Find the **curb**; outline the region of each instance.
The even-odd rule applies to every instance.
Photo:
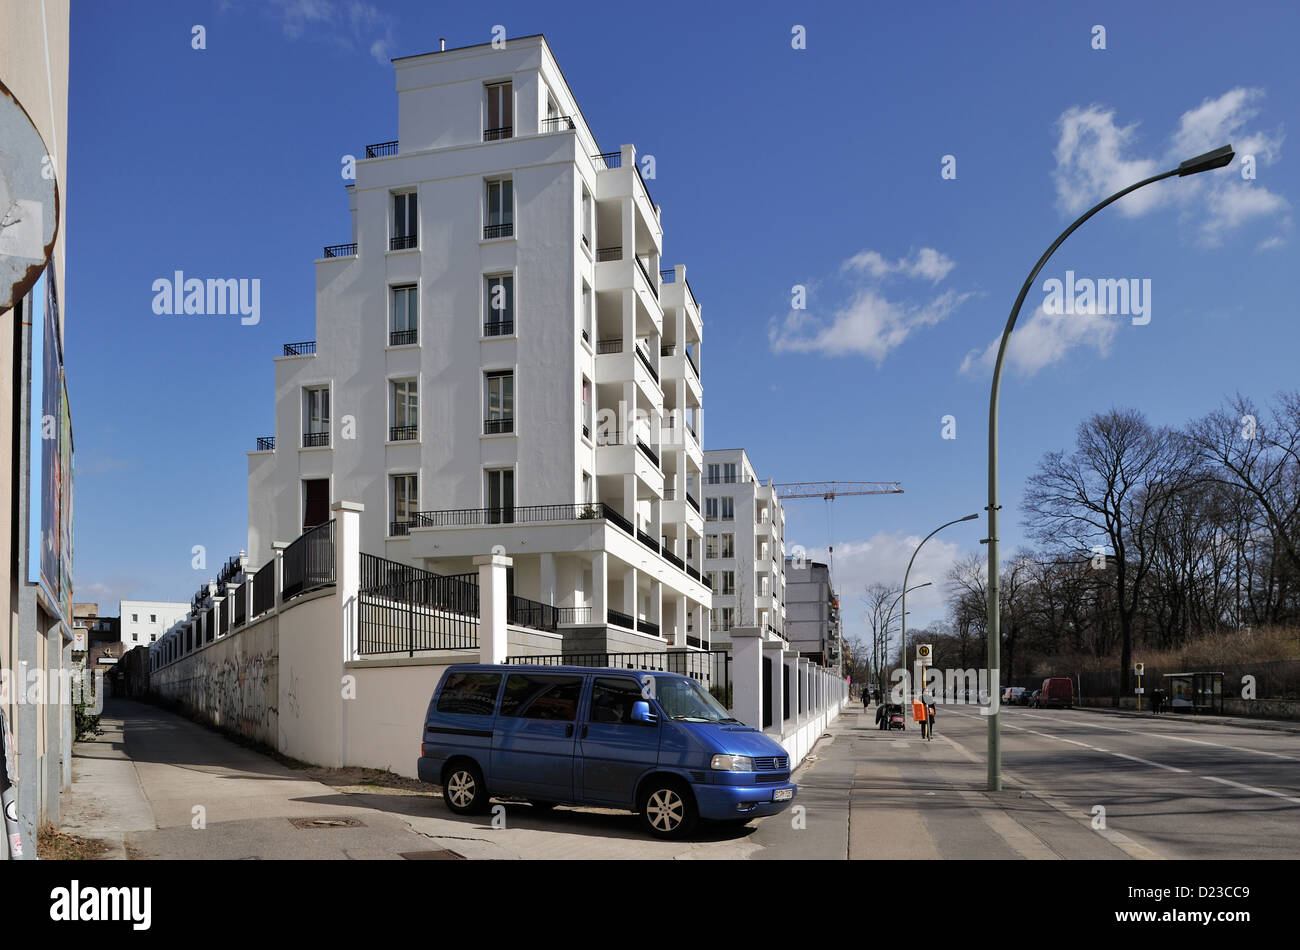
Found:
[[[1231,727],[1264,731],[1281,732],[1300,735],[1300,724],[1282,720],[1250,720],[1239,717],[1191,716],[1172,712],[1167,715],[1174,719],[1216,724]],[[1099,707],[1075,705],[1074,709],[1082,711],[1146,721],[1159,721],[1165,717],[1157,717],[1152,714],[1110,709]]]

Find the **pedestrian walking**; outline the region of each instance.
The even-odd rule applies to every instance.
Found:
[[[930,697],[927,708],[926,738],[929,740],[933,738],[933,734],[936,717],[936,703],[934,697]]]
[[[861,696],[864,712],[869,708],[871,700],[871,695],[870,690],[864,687]]]

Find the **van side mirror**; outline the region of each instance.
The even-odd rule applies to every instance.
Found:
[[[637,700],[632,707],[631,718],[632,722],[640,724],[653,725],[657,723],[657,715],[651,711],[650,704],[644,700]]]

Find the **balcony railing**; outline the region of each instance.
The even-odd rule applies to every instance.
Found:
[[[739,475],[719,475],[715,476],[706,476],[704,480],[706,484],[729,484],[736,483],[742,480]]]
[[[675,269],[669,268],[671,269],[661,269],[660,273],[661,283],[675,283]]]
[[[613,523],[629,535],[633,534],[632,524],[612,507],[599,501],[588,504],[566,504],[554,505],[453,509],[416,512],[412,516],[411,522],[414,527],[457,527],[499,524],[534,523],[604,519]]]
[[[686,361],[692,372],[698,381],[700,379],[699,370],[689,350],[686,350]]]
[[[269,437],[258,437],[256,443],[257,447],[257,451],[274,451],[275,447],[275,436]]]
[[[657,553],[660,553],[660,546],[655,540],[653,536],[646,532],[638,528],[636,533],[639,541],[646,546]]]
[[[483,141],[496,141],[511,138],[513,134],[513,126],[505,126],[483,130]]]
[[[697,499],[688,492],[687,493],[686,497],[688,503],[698,514],[700,511],[700,505]]]
[[[503,416],[499,417],[485,419],[484,426],[484,430],[485,434],[495,434],[510,433],[514,431],[513,426],[513,416]]]
[[[668,560],[680,569],[684,569],[685,565],[684,561],[666,547],[662,547],[661,552],[664,558]]]
[[[390,426],[390,441],[409,441],[418,439],[418,425]]]
[[[598,340],[596,349],[597,355],[620,353],[623,351],[623,342],[621,338],[619,339],[610,339]]]
[[[660,459],[659,455],[639,438],[637,438],[637,446],[654,464],[657,469],[660,465]]]
[[[418,331],[414,329],[398,330],[390,331],[390,346],[409,345],[417,343],[418,337]]]
[[[610,262],[622,260],[622,246],[610,246],[596,249],[596,258],[597,262]]]
[[[701,581],[701,575],[699,570],[692,565],[688,564],[685,567],[685,571],[689,576],[697,581]]]
[[[358,247],[357,243],[350,243],[331,246],[325,246],[323,249],[323,258],[333,258],[355,256],[358,252]]]
[[[305,341],[307,342],[292,343],[283,345],[283,356],[289,356],[314,355],[316,352],[316,341]]]
[[[484,336],[501,336],[512,335],[514,331],[512,320],[491,320],[484,323]]]
[[[408,521],[389,522],[389,536],[405,536],[409,534],[409,529],[412,523]]]
[[[607,623],[619,626],[629,630],[635,630],[636,626],[632,617],[619,611],[607,608]]]
[[[559,131],[572,130],[576,128],[571,116],[565,116],[555,116],[544,119],[541,124],[541,130],[543,133]]]
[[[389,248],[392,251],[411,249],[417,247],[417,235],[398,235],[390,237]]]
[[[398,154],[399,141],[393,141],[389,142],[379,143],[366,146],[366,158],[373,158],[390,156]]]
[[[647,633],[656,636],[660,636],[660,627],[658,624],[643,618],[638,618],[636,622],[636,627],[637,631]]]
[[[784,633],[778,630],[771,624],[767,624],[767,630],[776,636],[783,640],[788,640]]]
[[[485,225],[484,230],[484,239],[493,239],[513,236],[513,222],[505,222],[507,223]]]
[[[303,432],[303,447],[320,447],[329,445],[329,431]]]
[[[592,622],[592,607],[588,606],[556,608],[558,624],[588,624]]]
[[[638,344],[634,348],[639,359],[656,383],[660,381],[659,373],[652,364],[649,357]]]
[[[589,156],[596,166],[598,170],[607,170],[621,167],[621,151],[615,151],[613,152],[601,153]]]
[[[658,283],[651,278],[648,270],[640,258],[633,256],[637,266],[657,300],[659,296]]]

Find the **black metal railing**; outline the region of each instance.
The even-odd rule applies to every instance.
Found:
[[[389,528],[388,535],[392,537],[408,536],[411,523],[408,521],[395,521],[389,523]]]
[[[350,243],[331,246],[325,246],[323,249],[323,258],[334,258],[354,256],[358,254],[358,247],[357,243]]]
[[[394,346],[415,344],[418,340],[418,333],[417,329],[408,329],[406,330],[396,330],[390,331],[390,345]]]
[[[769,632],[783,640],[788,640],[784,633],[776,629],[771,623],[766,625]]]
[[[506,222],[508,223],[484,225],[484,239],[491,239],[496,238],[509,237],[513,235],[513,222]]]
[[[711,591],[715,590],[714,589],[711,581],[707,575],[701,575],[699,579],[704,586]]]
[[[700,512],[700,505],[698,500],[688,492],[686,496],[688,504],[698,513]]]
[[[559,622],[560,609],[550,605],[519,596],[510,596],[507,600],[507,623],[551,632],[555,631]]]
[[[570,116],[555,116],[544,119],[541,124],[541,131],[544,133],[549,132],[569,130],[575,129],[575,124]]]
[[[307,530],[286,548],[283,554],[283,574],[282,597],[286,599],[335,583],[334,521],[332,520]]]
[[[613,152],[601,153],[589,156],[596,166],[598,170],[607,170],[621,167],[621,151],[615,151]]]
[[[662,547],[662,555],[668,560],[680,569],[684,569],[685,563],[681,558],[676,555],[667,547]]]
[[[660,464],[660,459],[658,454],[639,438],[637,438],[637,446],[654,464],[658,468]]]
[[[697,679],[715,698],[731,709],[731,656],[726,650],[676,650],[633,653],[580,653],[537,655],[511,655],[506,658],[506,663],[512,664],[546,666],[569,666],[591,668],[604,668],[681,674]],[[703,641],[688,634],[687,643],[691,646],[701,646]]]
[[[513,320],[498,320],[496,321],[487,321],[484,325],[484,336],[500,336],[513,334],[514,330]]]
[[[589,624],[592,620],[592,607],[587,606],[579,607],[563,607],[557,608],[559,624]]]
[[[235,599],[233,614],[233,626],[236,627],[242,626],[247,620],[247,611],[248,589],[243,585],[233,589],[232,595]]]
[[[303,432],[303,447],[320,447],[329,445],[329,431],[324,431],[320,432]]]
[[[389,437],[390,441],[409,441],[418,439],[418,425],[390,426],[390,433]]]
[[[638,618],[636,621],[636,627],[637,631],[656,636],[660,635],[660,625],[645,618]]]
[[[689,350],[686,350],[686,361],[692,372],[698,381],[700,379],[699,370]]]
[[[675,283],[675,268],[671,268],[669,269],[661,269],[660,273],[661,283]]]
[[[622,261],[622,246],[612,246],[610,247],[598,248],[596,252],[596,262],[602,262]]]
[[[652,279],[646,266],[639,257],[634,257],[637,266],[652,292],[657,299],[659,295],[658,283]]]
[[[654,537],[648,533],[638,528],[636,534],[639,541],[646,546],[657,553],[661,550],[659,543],[655,541]]]
[[[304,341],[306,342],[292,343],[283,345],[283,356],[289,356],[314,355],[316,352],[316,341]]]
[[[643,365],[650,374],[655,382],[658,383],[660,379],[658,371],[652,364],[649,357],[639,345],[633,346],[638,357]]]
[[[606,339],[597,341],[596,351],[598,355],[620,353],[623,351],[623,342],[621,338],[619,339]]]
[[[635,630],[635,622],[632,617],[619,611],[611,609],[607,609],[607,623],[622,627],[631,630]]]
[[[415,248],[417,245],[417,235],[412,234],[410,235],[395,235],[390,238],[389,247],[390,251],[402,250]]]
[[[496,434],[509,433],[514,431],[513,422],[513,416],[503,416],[499,417],[484,419],[484,430],[485,434]]]
[[[626,533],[630,535],[634,533],[632,522],[626,518],[619,512],[610,506],[606,505],[603,510],[604,518],[618,527]]]
[[[204,626],[204,642],[211,642],[215,639],[216,607],[209,607],[204,614],[205,619]]]
[[[252,607],[253,617],[260,616],[273,608],[275,601],[274,577],[275,571],[274,558],[255,573],[253,577],[253,602]]]
[[[629,534],[633,533],[632,525],[614,508],[601,501],[587,504],[562,504],[531,506],[516,506],[512,508],[491,507],[421,511],[412,514],[411,526],[418,528],[474,526],[505,523],[539,523],[578,520],[608,520]]]
[[[476,575],[444,576],[362,552],[358,604],[358,653],[363,655],[434,650],[474,649],[478,644],[479,589]]]
[[[513,133],[513,126],[503,126],[498,128],[484,129],[483,136],[483,141],[496,141],[511,138]]]
[[[273,451],[275,448],[275,436],[269,437],[258,437],[256,443],[257,447],[257,451]]]
[[[379,143],[366,146],[366,158],[384,157],[398,154],[398,141],[392,141],[390,142]]]

